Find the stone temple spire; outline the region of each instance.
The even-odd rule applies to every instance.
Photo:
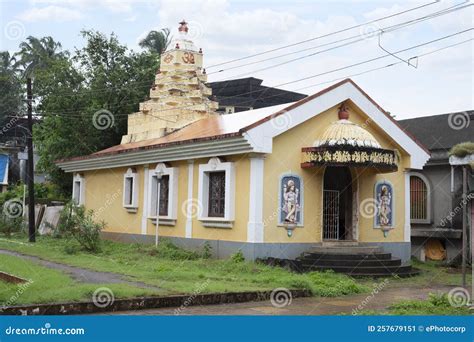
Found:
[[[206,86],[207,76],[203,68],[203,57],[202,50],[197,48],[188,37],[189,27],[184,19],[179,23],[178,34],[169,46],[166,52],[160,56],[160,69],[155,77],[155,81],[150,91],[150,100],[140,103],[139,112],[128,115],[128,134],[122,137],[122,144],[157,138],[179,129],[193,122],[212,115],[218,115],[216,111],[218,107],[218,103],[209,99],[212,94],[212,90]]]

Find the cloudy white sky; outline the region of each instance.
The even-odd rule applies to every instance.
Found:
[[[180,19],[190,21],[190,35],[198,46],[203,48],[210,81],[252,76],[263,79],[265,85],[276,86],[309,94],[316,92],[339,79],[397,62],[424,53],[473,38],[472,31],[372,62],[311,78],[301,82],[289,83],[302,78],[327,72],[386,54],[378,45],[378,37],[372,33],[389,26],[419,18],[463,2],[463,0],[434,2],[430,1],[302,1],[160,0],[51,0],[11,1],[0,0],[1,50],[15,51],[21,41],[29,35],[50,36],[62,43],[65,49],[81,47],[84,43],[79,34],[80,29],[94,29],[106,33],[115,32],[121,41],[135,50],[139,50],[138,41],[151,29],[171,28],[175,34]],[[403,63],[352,78],[383,107],[399,119],[473,109],[474,67],[474,44],[470,42],[420,58],[416,69]],[[462,31],[473,27],[473,6],[462,10],[387,33],[381,36],[382,46],[389,51],[394,52]],[[218,67],[212,65],[309,39],[429,3],[433,4],[405,14],[271,53]],[[353,36],[366,38],[360,42],[291,62],[291,60],[340,44],[326,45],[332,42]],[[289,53],[293,54],[249,65],[242,65]],[[260,69],[289,62],[266,70]],[[226,69],[240,65],[244,66],[231,70]],[[212,74],[220,69],[225,71]]]

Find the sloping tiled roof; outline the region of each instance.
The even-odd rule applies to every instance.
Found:
[[[474,110],[461,112],[444,114],[401,120],[398,121],[402,127],[413,135],[424,145],[430,150],[448,150],[453,146],[459,143],[467,141],[474,141]]]
[[[215,140],[229,138],[235,136],[240,136],[245,132],[266,122],[288,111],[298,107],[344,84],[349,83],[353,85],[371,102],[379,109],[396,125],[400,127],[402,126],[386,112],[355,83],[350,79],[345,79],[301,100],[295,102],[230,114],[213,116],[192,123],[179,130],[160,138],[125,144],[118,145],[102,150],[90,155],[75,157],[57,161],[62,162],[100,157],[120,153],[125,153],[174,145],[188,144],[210,140]],[[407,133],[420,147],[428,152],[425,147],[421,144],[408,132]]]

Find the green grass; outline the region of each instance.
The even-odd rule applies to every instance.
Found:
[[[367,315],[451,315],[471,315],[473,314],[472,310],[469,310],[468,306],[462,306],[458,307],[452,306],[449,302],[447,293],[430,293],[428,299],[424,300],[404,300],[393,304],[385,310],[363,310],[358,314]]]
[[[0,306],[8,304],[13,305],[29,303],[45,303],[71,301],[91,300],[93,292],[100,287],[108,287],[114,294],[115,298],[123,298],[148,295],[154,294],[151,290],[141,289],[127,285],[117,284],[93,284],[79,283],[75,281],[67,275],[59,271],[40,266],[33,262],[18,257],[6,255],[1,255],[0,270],[28,280],[28,282],[22,285],[12,284],[0,281]]]
[[[281,268],[276,268],[251,262],[236,262],[235,259],[219,260],[202,258],[202,253],[185,251],[163,240],[157,250],[154,246],[139,244],[130,244],[107,241],[103,241],[100,253],[92,254],[82,251],[70,241],[48,237],[38,237],[36,244],[25,243],[25,237],[15,237],[11,239],[0,239],[0,248],[12,250],[49,260],[98,271],[112,272],[128,276],[129,280],[142,282],[163,289],[163,294],[185,294],[197,292],[203,293],[270,290],[279,287],[294,289],[308,289],[316,296],[337,296],[367,291],[367,287],[344,275],[328,272],[323,273],[317,272],[305,274],[297,274]],[[19,272],[27,277],[31,275]]]
[[[408,286],[413,287],[450,286],[459,286],[462,282],[462,276],[460,268],[447,267],[443,262],[433,261],[420,262],[413,258],[411,265],[420,270],[420,275],[413,277],[395,279],[391,277],[388,287],[404,287]],[[364,279],[359,279],[359,282],[365,285],[369,285],[373,283],[373,279],[369,278]],[[467,282],[472,283],[472,276],[470,268],[467,273]]]

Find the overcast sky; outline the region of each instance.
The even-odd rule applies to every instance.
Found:
[[[389,26],[418,18],[463,2],[463,0],[441,2],[395,17],[257,57],[217,67],[211,65],[309,39],[422,5],[431,2],[398,1],[289,1],[171,0],[47,0],[9,1],[1,0],[1,50],[16,51],[19,43],[28,36],[51,36],[67,49],[82,46],[84,42],[79,33],[81,29],[94,29],[106,33],[116,32],[121,42],[138,51],[138,42],[149,30],[169,27],[175,35],[179,20],[186,19],[190,24],[190,35],[197,46],[203,49],[210,81],[252,76],[263,79],[265,85],[276,86],[350,65],[386,54],[378,45],[378,36],[373,33]],[[352,77],[373,99],[399,119],[473,109],[474,67],[474,44],[470,42],[411,61],[416,68],[403,63],[376,71]],[[381,35],[381,45],[391,53],[462,31],[473,27],[473,6],[462,10]],[[397,62],[453,44],[474,38],[472,31],[372,62],[285,85],[280,87],[309,94],[317,92],[339,79]],[[351,36],[366,38],[357,43],[290,62],[292,60],[349,41],[318,47]],[[293,54],[269,60],[265,59],[289,53]],[[283,63],[287,63],[265,70],[259,70]],[[224,72],[212,73],[222,68]],[[248,65],[243,64],[261,61],[265,61]],[[231,70],[227,68],[243,65]]]

